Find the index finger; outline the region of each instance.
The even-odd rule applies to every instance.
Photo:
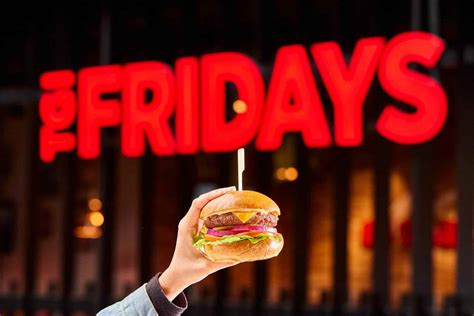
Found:
[[[230,187],[222,188],[211,191],[201,195],[198,198],[194,199],[189,210],[185,216],[189,219],[192,224],[194,224],[198,222],[201,210],[208,202],[228,192],[237,190],[234,185]]]

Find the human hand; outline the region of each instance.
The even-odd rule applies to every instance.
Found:
[[[192,204],[186,215],[179,221],[175,251],[169,267],[160,275],[159,282],[167,298],[171,301],[181,292],[190,285],[200,281],[210,274],[227,267],[238,264],[235,262],[213,262],[203,256],[203,254],[193,246],[193,238],[201,228],[203,221],[199,219],[201,210],[208,202],[228,192],[236,190],[234,186],[211,191],[200,196],[193,200]]]

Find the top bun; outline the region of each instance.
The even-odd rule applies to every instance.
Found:
[[[241,213],[246,211],[253,212],[257,209],[261,209],[268,212],[280,215],[280,210],[278,206],[271,198],[259,192],[248,190],[244,190],[242,191],[235,191],[229,192],[212,200],[204,206],[201,212],[200,218],[204,219],[210,216],[226,213],[230,211],[237,210]]]

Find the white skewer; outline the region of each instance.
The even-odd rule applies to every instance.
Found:
[[[238,148],[238,190],[241,191],[242,189],[242,174],[245,169],[245,150],[244,148],[240,148],[239,150]]]

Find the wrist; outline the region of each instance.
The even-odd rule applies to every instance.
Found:
[[[176,272],[169,267],[158,277],[159,284],[169,301],[173,301],[189,284],[183,281],[180,273]]]

